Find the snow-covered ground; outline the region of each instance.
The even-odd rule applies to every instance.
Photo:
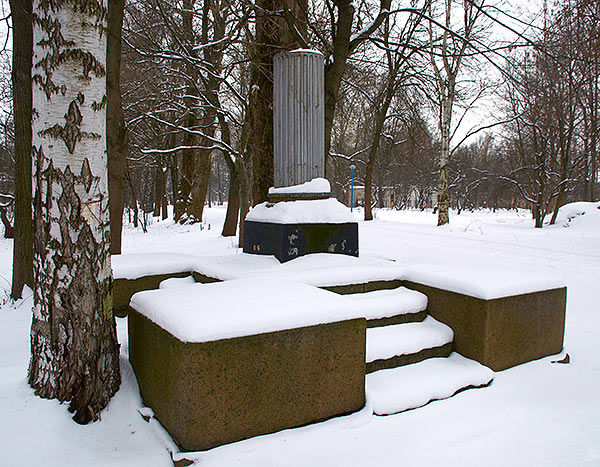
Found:
[[[203,466],[334,466],[449,465],[600,466],[600,305],[596,294],[600,269],[600,203],[576,203],[563,208],[557,225],[536,229],[527,211],[475,211],[452,216],[450,226],[436,228],[436,216],[429,211],[376,211],[376,221],[360,224],[360,255],[377,256],[408,264],[429,264],[452,269],[466,262],[484,266],[492,281],[496,271],[514,268],[553,274],[568,285],[568,303],[564,351],[570,354],[570,365],[550,363],[563,357],[551,357],[496,373],[494,381],[487,389],[465,391],[449,399],[432,403],[419,409],[385,417],[374,417],[368,407],[359,413],[296,429],[250,439],[204,452],[185,455]],[[31,297],[13,304],[7,298],[10,287],[12,242],[0,239],[0,451],[0,466],[172,466],[169,451],[174,445],[156,422],[146,423],[139,413],[142,407],[133,372],[127,360],[126,321],[118,318],[123,385],[98,422],[84,427],[72,422],[64,404],[36,398],[25,380],[28,362]],[[124,252],[173,252],[205,256],[236,254],[235,240],[220,237],[225,209],[219,206],[208,210],[204,226],[176,226],[169,221],[153,223],[146,234],[129,226],[124,233]]]

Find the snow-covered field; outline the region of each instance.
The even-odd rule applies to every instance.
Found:
[[[434,264],[450,270],[465,262],[484,265],[491,281],[495,270],[515,268],[550,273],[568,284],[568,295],[565,350],[570,356],[570,364],[552,364],[563,356],[551,357],[496,373],[493,384],[486,389],[465,391],[449,399],[432,403],[420,409],[385,417],[373,417],[368,407],[361,412],[314,425],[263,436],[203,452],[185,455],[202,466],[331,466],[452,465],[600,466],[600,306],[597,293],[600,274],[600,203],[577,203],[564,207],[557,225],[535,230],[528,211],[475,211],[452,216],[450,226],[436,228],[436,216],[429,211],[376,211],[376,221],[360,224],[360,254],[392,259],[400,263]],[[156,422],[146,423],[139,413],[142,407],[133,372],[127,361],[126,321],[118,318],[123,385],[98,422],[84,427],[72,422],[65,405],[35,397],[25,380],[28,362],[31,297],[13,304],[7,300],[10,287],[12,242],[0,239],[0,451],[0,466],[170,466],[172,442]],[[124,252],[175,252],[198,255],[236,254],[235,240],[219,237],[225,211],[223,207],[209,209],[202,229],[198,226],[176,226],[170,221],[152,223],[147,234],[129,227],[124,234]]]

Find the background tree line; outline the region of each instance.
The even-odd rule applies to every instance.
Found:
[[[371,207],[384,206],[384,191],[393,192],[393,207],[404,209],[412,198],[421,209],[437,194],[441,216],[445,204],[457,209],[530,207],[538,228],[555,207],[573,199],[596,199],[598,176],[598,2],[584,0],[552,3],[530,22],[512,20],[482,0],[362,1],[334,1],[110,0],[107,86],[112,252],[119,253],[122,218],[144,228],[150,216],[166,217],[169,204],[178,223],[201,223],[205,204],[229,202],[223,235],[235,235],[249,207],[263,201],[272,182],[272,60],[275,53],[300,47],[317,48],[326,59],[326,125],[327,173],[335,196],[348,203],[351,164],[356,165],[356,183],[365,186],[365,219],[372,218]],[[15,224],[15,179],[17,172],[12,96],[11,63],[4,54],[1,76],[2,121],[0,125],[1,190],[0,208],[7,227]],[[483,97],[495,106],[497,120],[466,129],[461,115]],[[498,30],[516,32],[502,41],[496,39]],[[475,134],[464,142],[458,139],[464,134]]]

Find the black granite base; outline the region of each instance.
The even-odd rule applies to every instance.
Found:
[[[281,262],[285,262],[300,256],[315,253],[335,253],[358,256],[358,223],[326,224],[282,224],[244,221],[244,244],[243,249],[245,253],[269,255],[273,255]]]

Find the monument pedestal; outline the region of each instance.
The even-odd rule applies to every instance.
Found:
[[[313,253],[337,253],[358,256],[358,224],[346,206],[330,196],[328,182],[324,179],[316,179],[302,186],[303,191],[297,191],[298,187],[288,187],[281,189],[271,189],[269,196],[272,201],[258,205],[247,216],[244,223],[244,252],[254,254],[273,255],[282,263],[300,256]],[[306,191],[310,188],[316,188],[312,191]]]
[[[244,225],[244,245],[243,249],[245,253],[273,255],[281,262],[285,262],[300,256],[315,253],[339,253],[358,257],[358,224],[350,222],[338,224],[324,223],[305,223],[285,224],[269,222],[257,222],[245,220]]]

